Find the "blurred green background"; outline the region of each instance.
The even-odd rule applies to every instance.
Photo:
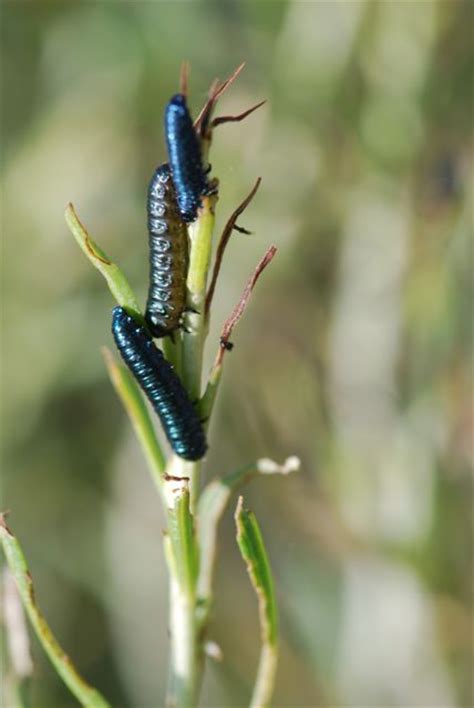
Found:
[[[244,59],[247,68],[220,104],[219,113],[237,113],[265,97],[269,103],[243,123],[217,129],[212,152],[213,173],[220,178],[219,228],[261,174],[261,190],[240,222],[255,233],[233,235],[217,290],[207,365],[213,360],[220,328],[259,257],[272,242],[279,248],[234,336],[235,350],[228,355],[205,467],[209,479],[260,457],[301,456],[302,471],[289,478],[260,479],[245,490],[245,502],[257,512],[273,564],[281,612],[282,650],[274,704],[281,706],[471,706],[471,429],[470,363],[472,300],[469,187],[472,152],[472,2],[417,1],[277,2],[216,0],[212,2],[13,2],[2,4],[3,248],[3,504],[30,560],[39,600],[57,635],[84,674],[118,706],[162,706],[167,664],[166,576],[161,539],[164,520],[136,440],[106,376],[99,348],[108,343],[112,301],[104,283],[79,251],[65,225],[62,211],[70,200],[96,240],[123,268],[144,301],[148,269],[144,205],[146,185],[156,165],[165,158],[161,119],[165,103],[177,89],[181,60],[191,61],[190,104],[196,114],[214,77],[224,78]],[[203,706],[244,706],[249,696],[259,649],[256,603],[236,546],[230,513],[222,526],[215,612],[210,635],[222,648],[225,662],[207,666]],[[34,642],[33,705],[50,708],[75,705]]]

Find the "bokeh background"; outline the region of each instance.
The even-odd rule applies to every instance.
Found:
[[[248,67],[220,104],[220,113],[237,113],[265,97],[269,103],[243,123],[217,129],[210,161],[220,181],[219,228],[260,175],[264,179],[259,193],[240,222],[255,233],[233,235],[218,287],[207,361],[212,362],[220,328],[254,266],[271,242],[280,252],[259,283],[250,307],[235,333],[235,350],[228,356],[205,467],[208,480],[265,455],[280,460],[293,453],[302,458],[302,471],[289,478],[263,478],[245,489],[245,500],[260,520],[274,570],[281,614],[282,644],[275,704],[281,706],[471,706],[471,422],[470,366],[472,299],[469,186],[472,152],[472,2],[421,1],[263,2],[222,0],[211,2],[14,2],[2,4],[3,328],[3,397],[4,485],[2,502],[30,560],[39,601],[59,638],[84,674],[118,706],[162,706],[167,663],[166,574],[162,552],[163,517],[139,447],[105,373],[99,347],[110,343],[111,297],[101,277],[82,256],[64,224],[63,209],[71,200],[96,240],[123,267],[143,301],[147,285],[147,244],[144,207],[146,185],[156,165],[165,158],[162,128],[163,105],[177,88],[181,60],[191,61],[190,105],[197,113],[213,77],[225,78],[243,59]],[[223,649],[225,662],[208,666],[202,698],[205,706],[246,706],[255,671],[259,645],[256,602],[235,544],[231,513],[222,524],[212,636]],[[33,705],[47,708],[74,706],[34,640]]]

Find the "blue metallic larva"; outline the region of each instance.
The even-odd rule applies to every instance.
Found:
[[[157,168],[149,185],[147,203],[147,222],[149,237],[150,278],[145,318],[151,332],[156,338],[170,334],[180,326],[182,314],[186,304],[186,280],[188,265],[188,238],[186,225],[180,215],[176,201],[176,196],[168,164],[163,164]]]
[[[174,369],[166,360],[160,350],[156,347],[147,331],[121,307],[115,307],[113,311],[112,324],[112,333],[118,349],[124,361],[137,380],[159,417],[167,438],[174,452],[184,459],[194,461],[203,457],[207,449],[206,437],[200,419],[188,395]]]
[[[185,95],[177,94],[172,97],[165,110],[165,132],[170,166],[180,212],[185,222],[192,222],[196,217],[198,208],[201,202],[201,196],[209,189],[206,174],[203,168],[200,144],[193,125],[186,103]]]

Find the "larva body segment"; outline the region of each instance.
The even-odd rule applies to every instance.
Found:
[[[194,406],[175,371],[154,343],[147,331],[121,307],[114,307],[112,319],[112,332],[117,347],[123,360],[138,382],[159,417],[166,436],[174,452],[184,459],[194,461],[202,458],[207,450],[206,437],[200,420]]]
[[[182,314],[186,304],[186,279],[188,267],[188,241],[187,228],[179,213],[173,184],[168,164],[163,164],[157,168],[149,185],[147,203],[147,221],[149,240],[150,279],[145,315],[146,322],[152,334],[156,337],[162,337],[170,334],[180,326]]]
[[[200,144],[194,128],[186,103],[185,95],[177,94],[172,97],[165,110],[165,135],[167,146],[169,162],[177,197],[178,206],[183,220],[189,223],[195,220],[202,196],[208,188],[208,184],[206,174],[203,168]]]

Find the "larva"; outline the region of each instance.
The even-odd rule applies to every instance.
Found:
[[[172,97],[165,110],[165,135],[167,146],[169,162],[177,197],[178,206],[182,217],[185,222],[191,222],[195,220],[202,196],[208,188],[208,183],[205,171],[203,168],[200,144],[197,136],[186,103],[184,94],[177,94]]]
[[[122,308],[117,306],[113,309],[112,324],[112,331],[115,342],[123,360],[138,382],[159,417],[166,436],[174,452],[184,459],[194,461],[203,457],[207,449],[206,435],[195,408],[174,369],[166,360],[160,350],[156,347],[146,329],[142,326]]]
[[[186,280],[188,265],[188,238],[186,225],[181,217],[177,206],[175,192],[168,164],[163,164],[157,168],[149,185],[147,203],[147,222],[149,238],[149,252],[150,274],[149,287],[145,313],[146,322],[152,334],[156,337],[162,337],[170,334],[180,326],[182,314],[186,304]]]

